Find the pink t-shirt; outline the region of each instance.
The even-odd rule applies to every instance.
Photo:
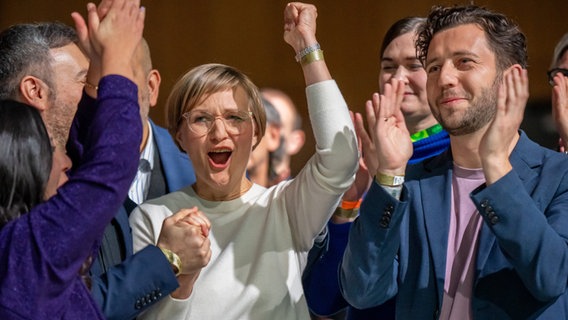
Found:
[[[454,164],[452,183],[452,197],[445,276],[443,301],[439,319],[458,319],[462,320],[472,319],[471,298],[473,291],[473,284],[479,232],[483,221],[469,195],[473,190],[485,182],[485,178],[482,169],[468,169],[460,167]]]

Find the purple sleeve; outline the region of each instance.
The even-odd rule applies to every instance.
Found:
[[[67,183],[58,189],[58,193],[47,201],[33,208],[30,212],[7,224],[0,231],[0,279],[0,293],[5,294],[10,293],[15,302],[19,299],[41,299],[33,293],[42,292],[54,295],[60,295],[71,286],[73,280],[76,280],[81,265],[92,251],[93,246],[121,204],[137,169],[139,146],[141,139],[141,124],[137,99],[137,86],[126,78],[116,75],[105,76],[100,82],[97,101],[84,99],[75,117],[69,144],[69,152],[73,159],[74,170]]]

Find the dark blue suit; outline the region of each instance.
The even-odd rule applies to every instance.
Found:
[[[472,303],[474,319],[568,319],[568,294],[566,290],[568,279],[568,156],[538,146],[521,133],[521,137],[510,158],[514,169],[489,187],[482,185],[469,195],[484,220],[479,237]],[[397,319],[436,319],[441,308],[444,284],[451,198],[452,161],[450,151],[408,168],[401,201],[394,199],[374,182],[362,205],[361,214],[352,227],[348,244],[342,263],[340,279],[342,291],[348,302],[361,309],[381,304],[396,295]]]
[[[178,283],[170,265],[160,249],[154,246],[149,246],[133,255],[131,228],[128,221],[128,215],[136,205],[128,198],[108,227],[113,229],[112,237],[104,237],[100,252],[91,269],[91,274],[93,282],[92,293],[107,319],[132,319],[149,306],[161,298],[165,297],[178,287]],[[153,174],[156,169],[164,182],[164,193],[176,191],[183,187],[195,183],[195,177],[191,163],[187,155],[179,150],[166,129],[160,127],[151,122],[153,137],[160,163],[154,163]],[[117,251],[113,254],[104,251]],[[155,180],[153,175],[151,184]]]

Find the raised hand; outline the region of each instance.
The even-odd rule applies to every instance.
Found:
[[[361,158],[363,161],[368,173],[373,174],[377,173],[378,165],[377,153],[376,151],[374,142],[369,134],[365,128],[364,124],[363,117],[360,113],[355,113],[353,122],[354,122],[355,127],[360,147]],[[370,124],[370,118],[375,119],[374,110],[368,109],[372,114],[367,113],[367,117],[370,129],[375,127],[375,123]]]
[[[562,152],[568,151],[568,78],[559,72],[554,77],[554,85],[552,89],[552,113],[556,126],[556,128],[560,136],[559,147]]]
[[[287,3],[284,13],[284,40],[294,49],[296,53],[309,46],[316,44],[317,42],[315,35],[316,33],[316,25],[317,11],[316,7],[310,4],[306,4],[297,2]]]
[[[92,3],[87,4],[88,18],[87,24],[79,13],[73,12],[72,17],[75,23],[81,46],[95,66],[100,65],[100,75],[119,74],[132,78],[132,69],[130,65],[132,58],[137,46],[141,39],[144,25],[145,13],[144,7],[140,8],[140,0],[102,0],[99,9]]]
[[[94,52],[90,42],[88,26],[82,16],[78,12],[73,12],[71,15],[73,20],[74,20],[77,33],[79,40],[79,45],[83,51],[90,59],[90,63],[100,64],[100,61],[93,61],[93,59],[99,59],[98,55]],[[102,0],[98,7],[95,7],[98,15],[98,19],[103,19],[108,12],[112,4],[113,0]],[[87,3],[87,11],[91,10],[94,5],[91,3]]]
[[[284,12],[284,40],[293,48],[297,58],[305,55],[300,53],[304,50],[311,47],[312,50],[307,52],[319,52],[315,47],[318,43],[316,37],[316,25],[317,11],[316,7],[310,4],[306,4],[297,2],[287,3]],[[319,82],[332,79],[331,75],[323,58],[323,54],[318,54],[319,60],[308,63],[301,63],[305,80],[306,86]]]
[[[362,119],[361,114],[350,112],[351,118],[355,125],[358,136],[358,143],[359,153],[362,155],[359,161],[359,168],[356,174],[354,182],[348,190],[344,194],[342,199],[345,201],[356,201],[362,198],[370,186],[371,180],[370,172],[376,172],[376,165],[372,167],[373,171],[369,171],[367,164],[367,158],[371,158],[371,162],[376,162],[376,155],[368,153],[370,148],[374,150],[374,146],[368,135],[362,123]],[[360,130],[366,136],[362,139],[359,135]],[[361,125],[361,129],[357,127]],[[359,124],[356,122],[359,121]]]
[[[393,78],[390,83],[385,84],[384,93],[380,95],[377,93],[373,94],[372,100],[367,101],[366,106],[367,120],[371,135],[370,135],[375,147],[375,152],[378,163],[377,171],[371,174],[379,173],[378,172],[389,175],[404,175],[406,164],[412,155],[413,149],[411,139],[405,123],[404,117],[401,111],[401,107],[404,91],[404,84],[400,81]]]
[[[503,80],[498,93],[497,109],[495,117],[489,126],[480,143],[479,152],[485,176],[487,185],[490,185],[512,170],[512,166],[509,160],[509,156],[519,136],[518,131],[523,118],[525,106],[529,96],[528,85],[528,77],[527,70],[515,65],[503,73]]]

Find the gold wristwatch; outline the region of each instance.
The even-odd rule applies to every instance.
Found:
[[[172,267],[174,273],[177,277],[181,272],[182,268],[181,260],[177,254],[168,249],[163,248],[159,247],[160,249],[167,259]]]

